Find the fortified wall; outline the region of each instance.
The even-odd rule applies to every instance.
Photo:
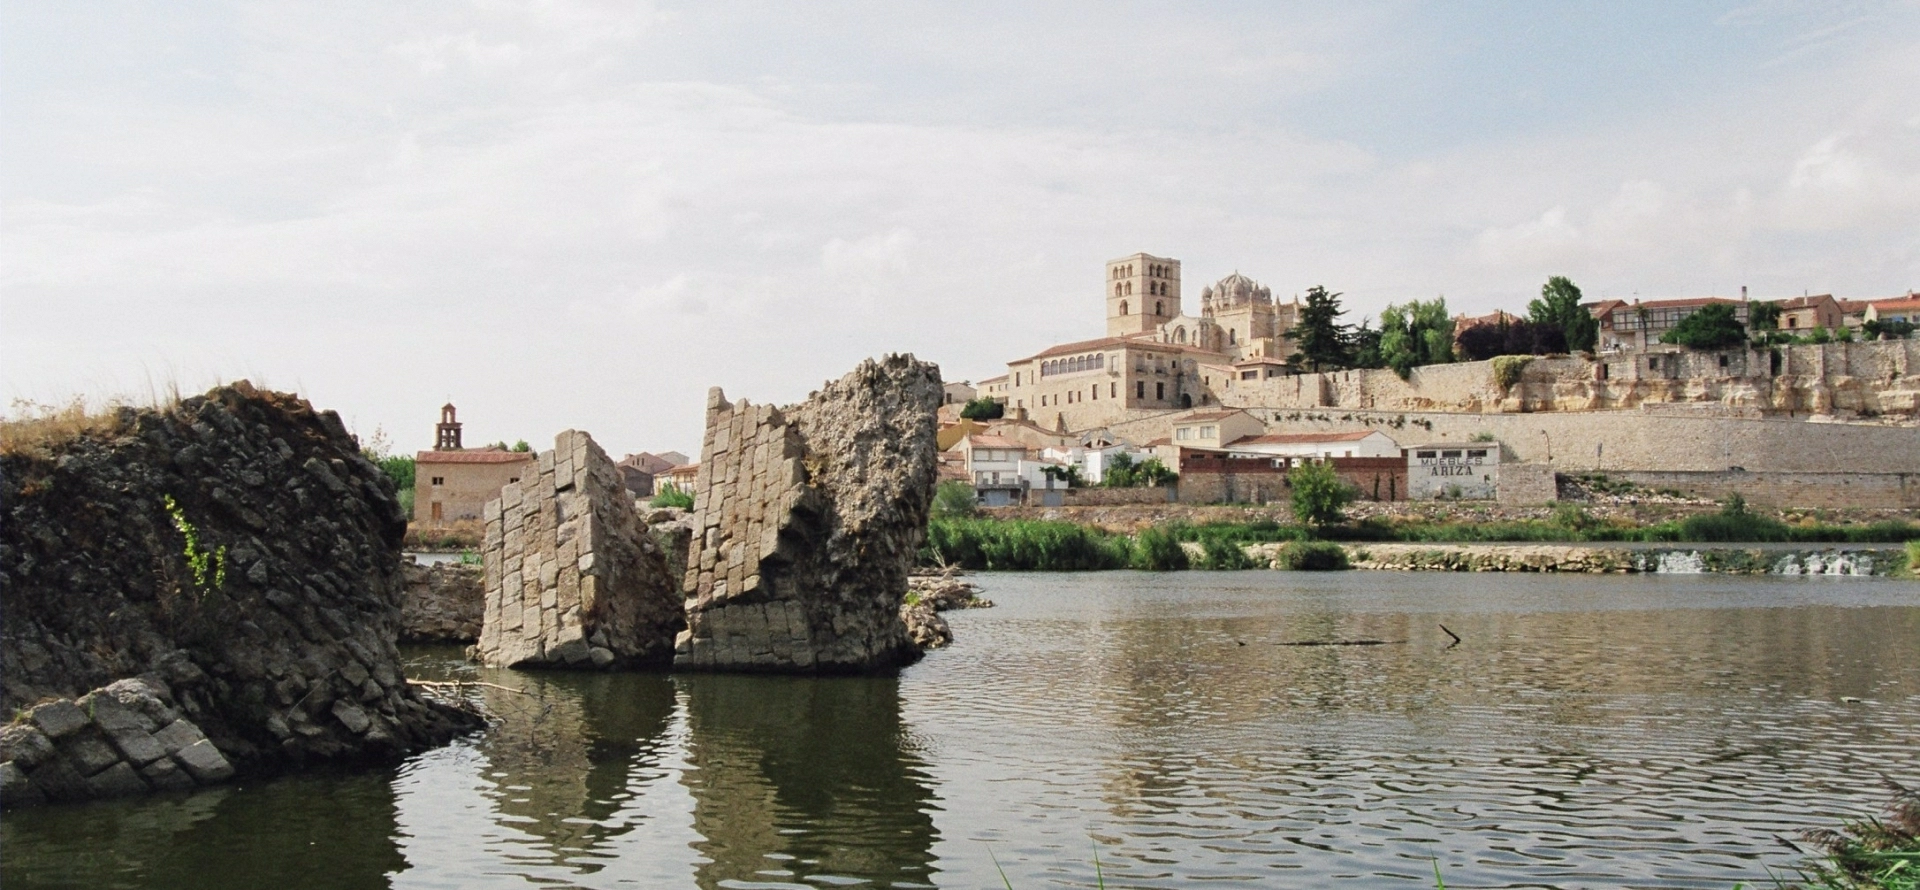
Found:
[[[1368,410],[1530,413],[1620,410],[1668,404],[1686,412],[1752,418],[1818,415],[1920,417],[1920,339],[1701,352],[1682,349],[1603,355],[1593,359],[1574,357],[1536,358],[1526,362],[1517,382],[1502,388],[1493,361],[1424,366],[1413,370],[1406,381],[1390,370],[1364,369],[1232,381],[1220,394],[1221,403],[1232,407],[1364,409]]]

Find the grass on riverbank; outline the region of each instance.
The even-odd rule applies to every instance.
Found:
[[[1728,543],[1773,542],[1817,544],[1908,543],[1909,561],[1920,567],[1920,524],[1893,520],[1857,525],[1814,523],[1791,524],[1749,512],[1736,503],[1719,512],[1642,526],[1597,521],[1575,508],[1558,510],[1552,519],[1476,523],[1374,518],[1311,532],[1306,528],[1262,519],[1251,522],[1169,523],[1128,536],[1073,522],[1052,520],[1003,520],[984,517],[935,517],[920,559],[927,565],[950,564],[973,570],[1032,571],[1080,571],[1130,568],[1161,571],[1191,568],[1226,570],[1262,567],[1243,552],[1248,544],[1286,543],[1279,560],[1291,567],[1289,553],[1306,554],[1308,544],[1319,544],[1299,568],[1325,568],[1336,542],[1476,543]],[[1199,544],[1200,556],[1190,556],[1182,544]]]
[[[1896,796],[1881,818],[1847,820],[1839,830],[1820,829],[1803,832],[1802,837],[1818,846],[1825,855],[1801,868],[1801,877],[1812,887],[1827,890],[1920,890],[1920,793],[1888,781]]]

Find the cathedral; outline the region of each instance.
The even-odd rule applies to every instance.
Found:
[[[1181,263],[1176,259],[1138,253],[1106,263],[1105,297],[1108,321],[1104,338],[1057,345],[1032,356],[1009,362],[1007,376],[982,382],[982,391],[1005,402],[1010,412],[1056,428],[1078,430],[1105,426],[1136,410],[1161,411],[1218,403],[1220,393],[1238,380],[1279,376],[1296,347],[1289,334],[1298,322],[1299,302],[1276,303],[1269,288],[1236,272],[1202,289],[1198,315],[1188,315],[1182,303]]]

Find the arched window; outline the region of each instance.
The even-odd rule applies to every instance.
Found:
[[[1155,306],[1155,315],[1164,315],[1164,307],[1162,301],[1156,301]]]
[[[1129,309],[1128,302],[1123,300],[1119,305],[1119,315],[1124,316],[1129,315]]]
[[[1124,287],[1127,294],[1131,295],[1133,291],[1133,285],[1131,281],[1125,283]]]
[[[1228,329],[1228,342],[1230,346],[1236,343],[1237,332],[1233,329]]]
[[[1115,283],[1115,296],[1119,296],[1123,294],[1123,285],[1119,283]]]
[[[1184,326],[1180,326],[1176,328],[1174,342],[1178,344],[1186,344],[1186,332]]]

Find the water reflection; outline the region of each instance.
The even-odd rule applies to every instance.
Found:
[[[408,867],[395,845],[396,804],[387,773],[352,775],[314,774],[215,789],[189,795],[52,807],[9,813],[0,822],[0,883],[8,887],[162,888],[363,888],[388,886],[390,876]]]
[[[696,883],[703,888],[811,885],[867,881],[879,886],[920,886],[932,883],[934,831],[930,790],[919,757],[906,739],[897,678],[792,678],[753,676],[692,675],[674,678],[685,702],[690,738],[685,784],[694,798],[693,827],[701,839],[694,846],[707,860],[696,867]]]

